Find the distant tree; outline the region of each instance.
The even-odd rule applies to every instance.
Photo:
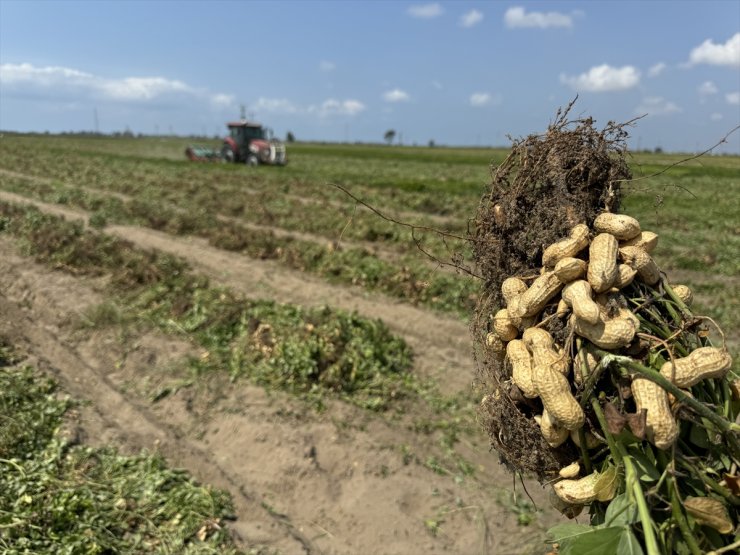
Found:
[[[286,142],[291,143],[295,142],[295,138],[294,134],[290,131],[288,131],[286,135]]]
[[[430,148],[434,148],[436,145],[434,140],[432,138],[430,141],[429,139],[428,146]]]
[[[663,150],[661,146],[656,146],[654,149],[654,153],[656,154],[660,154],[663,153]]]
[[[391,145],[396,135],[396,131],[394,129],[390,129],[385,132],[384,137],[385,141],[390,145]]]

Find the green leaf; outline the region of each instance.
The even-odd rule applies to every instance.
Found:
[[[661,474],[654,463],[643,453],[641,451],[634,449],[636,450],[630,450],[629,453],[638,470],[640,480],[646,482],[653,482],[659,480]]]
[[[561,543],[567,540],[592,531],[593,529],[591,526],[578,524],[561,524],[553,527],[548,530],[548,536],[552,538],[552,543]]]
[[[708,437],[707,432],[704,428],[696,424],[692,424],[690,428],[689,439],[693,444],[701,448],[705,449],[709,448],[709,441]]]
[[[638,515],[637,505],[629,500],[627,493],[622,493],[613,499],[607,508],[605,518],[605,526],[622,526],[629,525],[637,521]]]
[[[638,540],[629,527],[625,527],[620,536],[617,548],[617,553],[620,555],[644,555],[643,549]]]
[[[623,527],[609,527],[607,528],[592,528],[588,531],[571,537],[562,541],[559,546],[559,555],[622,555],[618,550],[620,539],[624,529]]]

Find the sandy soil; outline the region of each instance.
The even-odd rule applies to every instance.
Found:
[[[456,480],[453,474],[435,473],[423,462],[443,455],[437,441],[410,428],[414,413],[400,419],[371,413],[337,402],[319,414],[291,396],[214,376],[189,387],[176,388],[183,378],[183,356],[198,354],[195,345],[157,332],[112,326],[99,328],[85,326],[86,312],[104,300],[101,280],[74,277],[39,266],[18,253],[8,238],[0,238],[0,259],[4,261],[0,281],[0,331],[28,353],[45,370],[54,374],[69,394],[92,402],[81,409],[76,435],[87,443],[112,443],[127,451],[156,449],[174,464],[189,469],[198,479],[229,490],[234,496],[239,519],[231,526],[243,545],[268,545],[284,553],[501,553],[543,552],[544,530],[556,520],[539,485],[526,483],[537,505],[545,510],[530,527],[517,527],[517,515],[506,492],[512,489],[512,479],[498,464],[483,435],[460,443],[457,449],[477,468],[474,477]],[[465,324],[355,289],[333,286],[270,262],[258,261],[209,247],[204,241],[173,237],[144,228],[112,227],[105,231],[128,239],[143,248],[153,248],[183,256],[200,272],[246,295],[308,305],[329,304],[383,319],[416,350],[415,372],[439,380],[444,391],[450,394],[470,387],[473,371],[469,334]],[[72,218],[85,218],[84,213],[35,202],[43,209]],[[163,386],[175,387],[176,392],[155,403],[151,397]],[[19,201],[17,196],[2,192],[0,199]]]

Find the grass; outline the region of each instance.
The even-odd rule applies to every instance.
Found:
[[[0,451],[0,551],[9,555],[76,553],[179,553],[195,555],[244,553],[234,546],[225,523],[234,516],[229,494],[197,483],[184,471],[169,468],[160,457],[146,453],[135,456],[124,456],[109,448],[95,448],[69,444],[59,432],[66,413],[73,403],[58,396],[55,382],[43,377],[33,368],[16,366],[18,361],[7,344],[0,344]],[[260,549],[256,547],[249,553],[259,553]]]

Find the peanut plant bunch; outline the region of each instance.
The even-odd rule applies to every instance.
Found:
[[[626,215],[602,212],[590,227],[583,223],[573,226],[568,236],[545,248],[542,257],[542,267],[531,275],[508,277],[500,287],[505,306],[491,313],[484,350],[500,364],[505,379],[482,401],[482,412],[495,410],[504,400],[523,417],[535,423],[561,468],[548,467],[537,473],[541,480],[552,484],[551,500],[556,508],[573,519],[588,505],[591,525],[569,524],[555,527],[550,534],[560,553],[586,553],[597,545],[603,553],[719,553],[738,548],[738,510],[740,506],[740,428],[735,421],[740,413],[740,379],[732,370],[732,359],[725,346],[713,346],[709,338],[712,321],[691,312],[692,294],[687,286],[670,283],[651,256],[658,242],[657,234],[642,230],[638,221]],[[508,451],[507,464],[518,468]],[[527,471],[529,460],[517,469]]]

